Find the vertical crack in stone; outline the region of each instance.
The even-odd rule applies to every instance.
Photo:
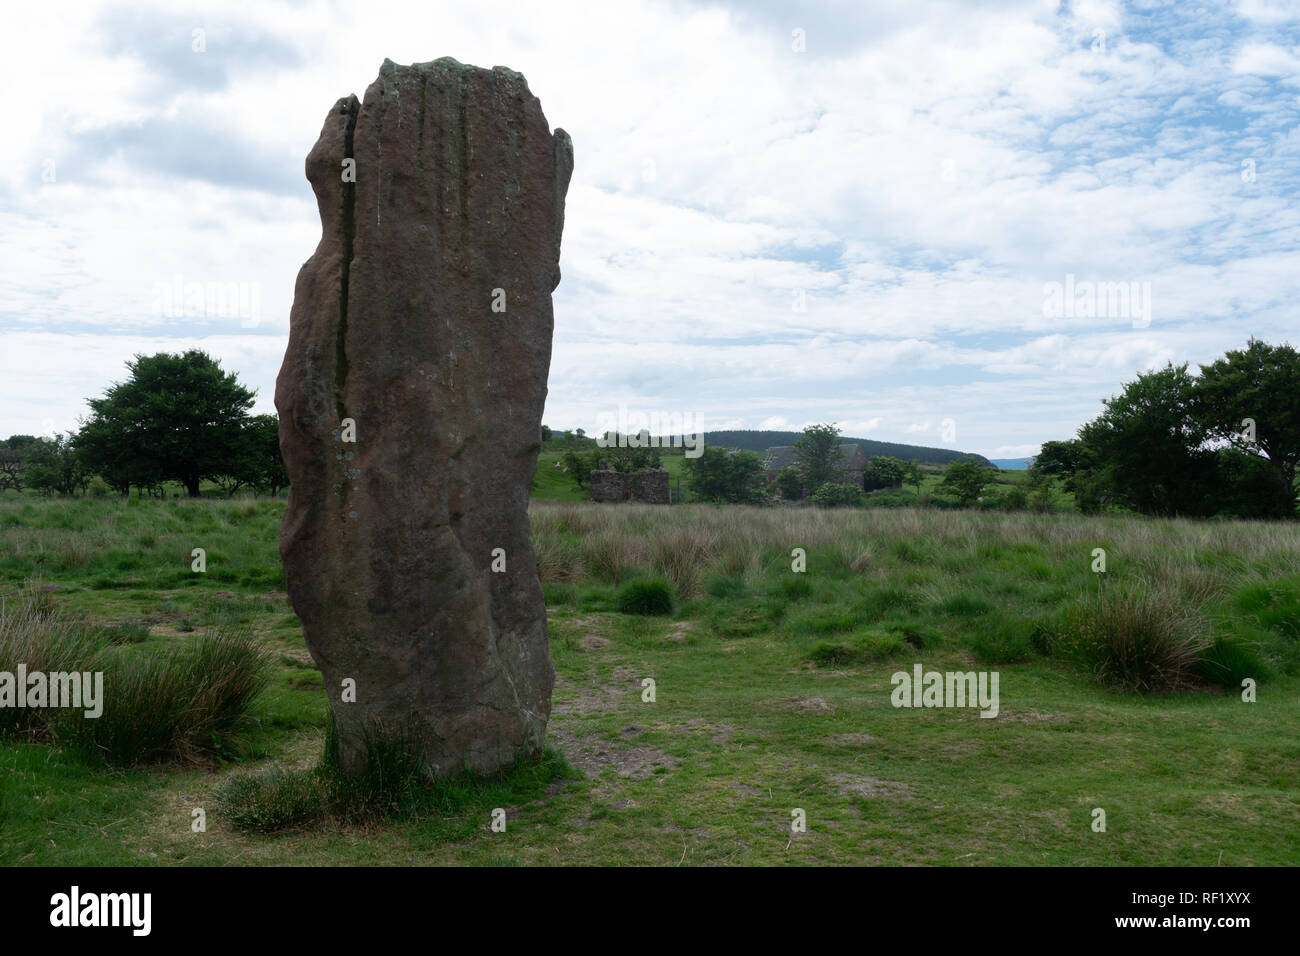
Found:
[[[344,181],[342,185],[342,207],[341,226],[343,246],[340,285],[339,315],[336,336],[336,348],[334,377],[336,409],[340,423],[346,415],[346,385],[349,368],[346,343],[348,324],[349,286],[355,234],[355,221],[356,183]],[[354,135],[359,109],[359,102],[350,104],[347,125],[345,130],[344,159],[355,159]]]
[[[458,103],[459,147],[459,165],[458,174],[460,182],[460,230],[462,267],[468,272],[471,265],[469,254],[469,139],[467,117],[467,97],[466,84],[469,80],[468,71],[462,70],[458,74],[458,83],[459,99]]]

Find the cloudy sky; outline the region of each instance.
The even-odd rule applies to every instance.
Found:
[[[0,435],[70,429],[134,354],[204,348],[259,391],[257,411],[273,411],[273,384],[286,342],[294,277],[319,240],[319,218],[302,163],[336,97],[365,91],[386,56],[402,64],[445,57],[523,72],[551,122],[572,134],[577,162],[568,201],[546,424],[588,429],[617,408],[698,417],[708,428],[791,428],[831,420],[855,436],[955,447],[999,458],[1033,454],[1043,440],[1070,437],[1125,380],[1167,361],[1207,362],[1252,336],[1296,344],[1300,295],[1300,1],[949,0],[518,3],[366,2],[246,4],[42,3],[7,12],[0,57],[9,103],[0,167]],[[184,290],[213,292],[201,310]]]

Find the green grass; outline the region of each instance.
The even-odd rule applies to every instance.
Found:
[[[116,770],[67,743],[0,740],[0,864],[82,865],[239,864],[695,865],[722,864],[1280,865],[1294,863],[1300,800],[1300,526],[882,508],[836,510],[625,506],[536,501],[531,514],[557,675],[547,759],[506,778],[383,788],[378,804],[340,794],[322,766],[328,711],[323,688],[279,579],[276,534],[283,501],[59,501],[0,499],[0,593],[8,603],[34,580],[43,608],[105,652],[140,661],[191,652],[206,633],[243,628],[269,658],[269,685],[247,703],[245,729],[218,749]],[[892,708],[891,675],[918,665],[937,671],[998,670],[1001,714],[982,720],[973,709]],[[1178,689],[1127,690],[1108,673],[1148,673],[1135,649],[1159,649],[1160,625],[1176,643],[1193,632],[1204,637],[1193,667],[1179,670]],[[619,614],[618,589],[660,577],[671,582],[678,599],[670,615]],[[1106,580],[1091,572],[1092,548],[1107,548]],[[208,574],[190,572],[191,548],[207,549]],[[791,808],[807,811],[809,833],[790,833]],[[1107,810],[1107,833],[1090,831],[1092,808]],[[1241,700],[1240,678],[1258,681],[1256,703]],[[1133,605],[1105,606],[1110,594],[1140,594]],[[806,551],[806,572],[791,571],[793,548]],[[506,832],[491,829],[495,809],[505,810]],[[206,813],[206,831],[191,828],[196,809]],[[655,702],[644,699],[645,679],[655,680]],[[1103,673],[1097,660],[1132,664]]]

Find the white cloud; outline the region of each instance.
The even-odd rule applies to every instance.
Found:
[[[1300,78],[1300,52],[1280,27],[1295,18],[1290,5],[1244,0],[1188,40],[1181,28],[1161,33],[1162,12],[1096,0],[860,5],[836,2],[791,13],[780,7],[638,1],[614,5],[273,2],[196,17],[187,5],[87,5],[75,16],[28,6],[7,25],[0,66],[16,94],[0,161],[0,239],[7,247],[0,301],[5,431],[35,431],[47,417],[69,424],[134,351],[207,347],[270,400],[296,275],[320,233],[302,162],[336,96],[363,92],[385,56],[405,63],[444,56],[522,70],[553,123],[572,133],[577,163],[568,201],[547,424],[578,426],[621,401],[700,414],[714,427],[790,428],[834,419],[885,440],[937,439],[939,420],[954,417],[963,449],[1021,448],[1071,434],[1132,373],[1171,360],[1207,361],[1253,334],[1279,339],[1294,328],[1298,109],[1268,81]],[[1151,282],[1152,322],[1045,316],[1043,286],[1069,275],[1090,282]],[[158,316],[152,307],[155,287],[180,275],[190,282],[257,285],[262,321],[250,330],[237,319]],[[194,25],[208,29],[208,52],[193,55],[184,45]],[[808,52],[790,50],[790,28],[807,28]],[[40,182],[44,159],[56,160],[57,182]]]

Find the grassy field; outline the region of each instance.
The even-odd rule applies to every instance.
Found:
[[[247,727],[212,751],[184,760],[115,769],[62,745],[0,740],[0,864],[857,864],[1262,865],[1300,862],[1300,528],[1293,524],[1167,521],[904,509],[844,511],[533,503],[533,536],[547,601],[557,681],[545,770],[449,789],[384,820],[315,826],[267,836],[237,830],[217,799],[231,781],[270,767],[313,767],[322,753],[327,710],[324,692],[283,589],[275,543],[283,501],[0,500],[0,591],[10,603],[34,593],[65,619],[103,630],[125,654],[160,654],[220,629],[249,629],[272,660],[269,686],[253,702]],[[1127,613],[1149,630],[1169,628],[1243,649],[1229,680],[1187,679],[1178,689],[1139,694],[1105,684],[1077,650]],[[974,708],[900,708],[890,705],[893,673],[926,670],[999,672],[1000,713],[984,720]],[[671,615],[619,614],[620,589],[656,577],[670,582],[677,599]],[[1235,678],[1242,667],[1259,681],[1257,702],[1243,703]],[[497,806],[508,812],[505,834],[488,826]],[[190,570],[195,547],[206,549],[207,572]],[[806,572],[791,570],[793,549],[806,551]],[[807,814],[807,832],[790,830],[796,808]],[[206,833],[191,829],[196,807],[206,811]],[[1092,571],[1097,547],[1106,551],[1106,574]],[[1106,832],[1092,830],[1095,808],[1106,811]],[[643,699],[646,678],[655,681],[654,702]]]

